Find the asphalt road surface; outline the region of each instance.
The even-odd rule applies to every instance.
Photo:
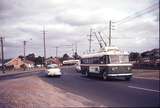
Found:
[[[0,77],[0,81],[6,80],[15,79],[30,76],[34,76],[39,77],[43,81],[49,84],[68,92],[84,97],[89,100],[90,100],[96,104],[91,104],[94,106],[98,105],[96,106],[116,107],[159,107],[160,105],[160,91],[159,80],[144,79],[136,78],[132,78],[131,81],[126,81],[119,79],[113,79],[105,81],[101,80],[100,78],[92,77],[87,78],[81,75],[81,73],[77,73],[74,68],[68,68],[66,67],[62,69],[63,75],[59,78],[52,77],[48,77],[44,71],[38,72],[29,72],[21,74],[11,75],[12,76],[7,75],[7,76]]]
[[[84,97],[90,100],[91,100],[97,104],[104,106],[111,107],[159,107],[160,105],[160,91],[159,80],[150,80],[144,79],[132,78],[131,81],[126,81],[119,79],[113,79],[105,81],[101,80],[100,78],[92,77],[87,78],[78,73],[72,68],[63,68],[62,70],[63,74],[60,78],[44,77],[41,73],[40,77],[45,81],[52,85],[62,89],[66,91],[71,92]]]

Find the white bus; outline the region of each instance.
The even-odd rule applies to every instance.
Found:
[[[63,65],[79,65],[80,64],[80,60],[64,60],[63,63]]]
[[[81,61],[81,73],[86,76],[94,75],[102,77],[105,80],[110,77],[122,77],[126,79],[124,80],[130,80],[130,79],[132,76],[132,65],[133,64],[129,63],[129,59],[128,55],[130,55],[126,52],[122,52],[116,47],[104,47],[100,52],[92,54],[83,55]]]
[[[65,60],[64,62],[63,60],[63,65],[66,66],[74,65],[77,72],[79,72],[81,70],[80,65],[80,60]]]

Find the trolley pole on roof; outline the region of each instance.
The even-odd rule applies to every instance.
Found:
[[[1,45],[1,50],[2,62],[2,72],[5,73],[4,64],[4,51],[3,46],[4,48],[3,41],[3,37],[0,37]]]

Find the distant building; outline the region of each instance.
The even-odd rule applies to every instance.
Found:
[[[30,68],[34,67],[34,62],[27,60],[24,61],[22,58],[17,57],[12,59],[11,60],[4,64],[7,66],[5,67],[9,66],[13,66],[15,70],[16,69],[20,69],[22,65],[24,65],[28,68]]]
[[[34,62],[33,62],[29,60],[25,60],[25,64],[27,68],[34,68]]]
[[[47,58],[46,61],[47,65],[50,64],[56,64],[60,66],[62,64],[58,58],[54,58],[50,57],[51,58]]]

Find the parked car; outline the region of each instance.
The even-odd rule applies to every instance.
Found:
[[[62,74],[60,69],[57,64],[49,64],[51,65],[47,65],[47,68],[48,76],[56,76],[60,77]]]

